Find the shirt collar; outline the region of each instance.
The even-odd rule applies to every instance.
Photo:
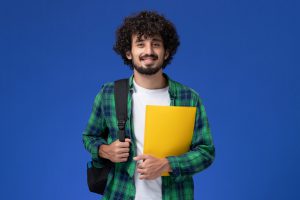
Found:
[[[167,80],[169,88],[169,93],[171,98],[175,98],[176,96],[177,91],[176,88],[175,82],[171,79],[169,77],[167,74],[163,73],[163,75]],[[130,91],[135,92],[135,89],[133,83],[133,79],[134,75],[132,74],[129,79],[129,87]]]

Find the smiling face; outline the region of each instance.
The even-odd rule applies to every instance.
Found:
[[[131,51],[126,53],[126,57],[130,60],[132,60],[132,64],[134,68],[138,73],[146,75],[151,75],[155,74],[162,69],[163,64],[164,62],[168,57],[168,52],[165,50],[162,38],[158,35],[156,35],[152,37],[147,37],[143,36],[139,38],[136,33],[132,37]]]

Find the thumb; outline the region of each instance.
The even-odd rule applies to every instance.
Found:
[[[146,155],[139,155],[133,158],[135,161],[144,160],[148,158],[148,156]]]
[[[131,139],[127,138],[125,138],[125,142],[130,142],[131,144]]]

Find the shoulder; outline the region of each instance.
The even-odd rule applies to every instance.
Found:
[[[114,93],[114,82],[109,82],[105,83],[100,87],[96,96],[96,101],[100,103],[102,101],[106,99],[111,99],[113,97]]]
[[[177,97],[178,98],[182,100],[189,100],[196,104],[199,101],[201,101],[201,99],[198,92],[197,92],[193,89],[190,87],[176,81],[172,80],[170,80],[171,85],[172,89],[175,93]]]
[[[104,95],[108,95],[113,93],[114,91],[114,82],[108,82],[104,84],[101,86],[100,94],[101,93]]]

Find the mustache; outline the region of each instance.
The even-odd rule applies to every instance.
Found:
[[[155,54],[145,54],[147,55],[140,56],[140,59],[150,58],[154,59],[158,59],[158,56]]]

